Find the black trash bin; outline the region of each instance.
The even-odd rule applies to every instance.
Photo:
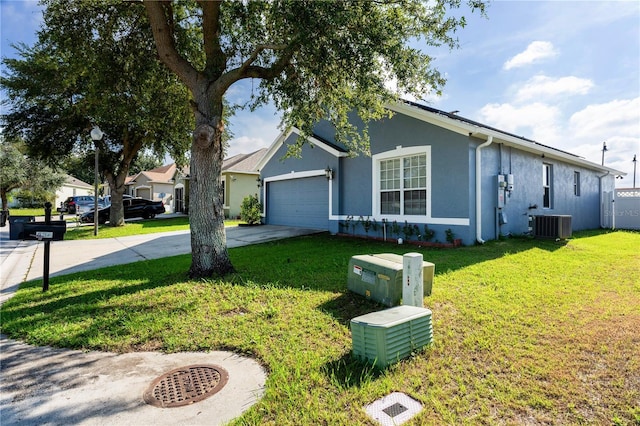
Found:
[[[35,222],[35,216],[9,216],[10,234],[10,240],[23,240],[24,223]]]
[[[9,216],[9,211],[7,210],[1,210],[0,213],[0,227],[5,227],[6,225],[7,220]]]

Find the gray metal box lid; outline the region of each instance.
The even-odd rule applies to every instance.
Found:
[[[403,305],[367,314],[353,318],[350,322],[373,327],[390,328],[402,323],[426,316],[431,316],[432,314],[431,309],[406,305]]]

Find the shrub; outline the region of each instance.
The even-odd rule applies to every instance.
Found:
[[[250,195],[244,198],[241,205],[240,218],[248,224],[253,225],[260,224],[261,220],[262,206],[258,199],[257,193],[253,195]]]

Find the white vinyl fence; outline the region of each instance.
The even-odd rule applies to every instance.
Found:
[[[616,189],[615,202],[612,202],[609,211],[605,211],[605,217],[608,213],[612,223],[610,223],[611,227],[618,229],[640,230],[640,189]]]

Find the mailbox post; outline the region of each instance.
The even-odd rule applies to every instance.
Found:
[[[66,221],[51,221],[51,210],[52,204],[48,202],[45,205],[45,222],[30,222],[24,223],[23,240],[33,240],[44,241],[44,256],[43,279],[43,291],[47,291],[49,286],[50,252],[50,245],[51,241],[62,240],[66,231]]]
[[[44,256],[43,279],[43,292],[48,290],[49,286],[50,255],[50,241],[48,238],[44,243]],[[51,208],[52,206],[50,202],[45,202],[45,225],[51,225]],[[50,234],[52,238],[53,231],[46,231],[51,233]]]

